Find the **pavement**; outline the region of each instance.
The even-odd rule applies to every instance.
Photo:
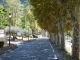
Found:
[[[20,44],[16,50],[11,52],[7,54],[2,55],[2,58],[1,56],[0,60],[63,60],[62,56],[58,54],[59,53],[55,51],[54,46],[53,48],[51,44],[48,39],[49,38],[39,38],[30,42],[26,42],[20,43]]]

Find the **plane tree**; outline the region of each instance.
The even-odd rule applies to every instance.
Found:
[[[58,3],[63,5],[65,9],[66,9],[69,16],[72,22],[72,26],[73,30],[72,28],[73,32],[73,36],[72,47],[72,57],[75,58],[80,58],[80,0],[58,0]]]
[[[28,6],[26,10],[27,12],[26,13],[26,17],[28,24],[28,25],[32,32],[32,35],[36,35],[38,31],[38,27],[37,20],[34,16],[33,13],[33,8],[32,10],[30,6]]]
[[[64,23],[65,25],[66,21],[68,21],[67,18],[68,18],[67,15],[65,8],[61,5],[57,4],[58,3],[54,0],[49,0],[51,1],[46,0],[40,1],[42,0],[35,0],[37,1],[31,0],[29,0],[29,1],[33,7],[34,8],[34,12],[33,10],[35,18],[39,19],[38,20],[38,23],[41,28],[48,31],[50,34],[54,34],[55,36],[55,40],[56,38],[56,36],[57,34],[59,38],[58,32],[59,33],[60,31],[61,37],[61,48],[63,51],[65,46],[64,39],[64,32],[67,31],[63,29],[67,26],[67,23],[65,27]],[[57,43],[58,45],[59,40],[58,38],[57,41],[58,40]],[[56,40],[54,41],[56,42]]]

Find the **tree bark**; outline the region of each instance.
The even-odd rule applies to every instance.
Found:
[[[64,25],[63,20],[60,25],[61,32],[60,30],[61,38],[61,50],[65,50],[65,45],[64,34]]]
[[[79,51],[80,47],[80,42],[79,44],[80,40],[80,4],[79,3],[80,1],[78,0],[79,2],[76,4],[75,9],[75,14],[76,12],[75,16],[76,14],[75,18],[76,16],[76,20],[77,21],[73,22],[73,37],[72,50],[72,57],[76,59],[80,58],[80,49]]]
[[[59,31],[59,44],[61,47],[61,35]]]
[[[61,35],[61,50],[65,50],[65,45],[64,36],[64,32],[62,30]]]
[[[72,25],[74,25],[73,30],[73,35],[72,48],[72,57],[76,59],[79,58],[79,26],[78,22],[76,22]]]
[[[56,45],[60,46],[59,45],[59,34],[57,34],[56,39]]]
[[[80,21],[79,23],[79,60],[80,58]]]
[[[79,57],[79,50],[80,52],[79,48],[80,44],[79,45],[80,38],[80,34],[78,33],[80,33],[79,29],[80,25],[79,26],[80,20],[79,21],[80,17],[80,3],[79,5],[80,1],[80,0],[78,0],[76,5],[75,6],[75,16],[72,12],[72,10],[71,10],[69,5],[65,7],[68,7],[66,8],[68,12],[68,14],[69,14],[72,21],[73,27],[73,36],[72,49],[72,57],[76,59],[80,58]]]
[[[80,31],[79,33],[79,60],[80,58]],[[80,22],[79,24],[79,32],[80,30]]]
[[[75,15],[76,18],[74,22],[73,23],[73,37],[72,50],[72,57],[76,59],[79,58],[80,58],[80,0],[78,0],[78,2],[75,7],[75,13],[76,17]]]
[[[70,18],[71,18],[73,25],[73,36],[72,49],[72,57],[78,59],[76,58],[80,58],[80,0],[77,0],[77,3],[75,5],[75,14],[73,13],[71,8],[70,5],[69,1],[71,1],[69,0],[67,1],[69,2],[64,3],[63,1],[58,0],[58,2],[61,2],[63,6],[64,6],[68,13]]]
[[[22,35],[22,39],[23,41],[23,37]]]
[[[50,39],[54,44],[55,40],[54,42],[54,36],[52,32],[50,35]]]

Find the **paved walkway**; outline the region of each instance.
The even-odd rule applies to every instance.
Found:
[[[19,48],[14,51],[10,53],[6,54],[3,55],[0,60],[63,60],[61,57],[54,49],[47,38],[39,38],[41,39],[37,39],[31,42],[27,42],[23,43],[19,46]]]

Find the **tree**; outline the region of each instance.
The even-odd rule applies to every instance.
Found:
[[[51,0],[47,1],[49,0],[44,1],[46,0],[40,1],[42,0],[36,0],[34,3],[34,0],[29,0],[29,1],[33,7],[34,11],[33,11],[35,16],[38,20],[38,23],[41,28],[45,30],[47,30],[51,35],[53,33],[55,35],[58,35],[59,30],[60,31],[62,38],[61,42],[62,41],[61,45],[61,49],[64,50],[64,44],[65,46],[64,39],[64,31],[65,33],[64,29],[64,25],[65,23],[63,22],[67,21],[67,15],[66,11],[62,5],[56,4],[58,3],[54,0]],[[59,41],[58,39],[57,44]],[[55,9],[56,7],[56,11]],[[60,29],[59,27],[60,25]],[[56,28],[56,29],[55,30],[55,28]],[[55,36],[55,37],[56,37],[57,36]]]
[[[23,12],[23,4],[19,1],[21,0],[6,0],[7,10],[8,8],[8,13],[11,13],[12,15],[12,26],[18,26],[21,20],[20,20],[22,16]]]
[[[72,57],[75,58],[80,58],[79,55],[80,57],[80,33],[79,35],[80,31],[80,19],[79,21],[80,17],[79,19],[80,15],[79,17],[80,13],[80,0],[75,0],[77,1],[73,0],[59,0],[67,11],[70,18],[71,18],[73,30],[73,36],[72,49]],[[66,2],[65,4],[63,3]]]
[[[36,25],[37,27],[37,21],[34,16],[33,13],[33,11],[32,11],[30,6],[27,7],[27,12],[26,17],[29,23],[29,26],[32,31],[32,35],[37,33],[36,29],[37,29]]]
[[[7,10],[5,9],[3,5],[0,4],[0,22],[1,20],[0,25],[0,29],[5,28],[7,26],[8,26],[7,14]],[[5,17],[5,18],[4,19],[4,17]]]
[[[67,16],[71,19],[72,23],[73,31],[73,42],[72,57],[75,58],[79,58],[79,45],[80,47],[79,43],[80,37],[79,38],[80,34],[78,33],[80,33],[79,29],[80,31],[80,23],[79,16],[80,12],[79,14],[80,10],[79,11],[80,6],[80,0],[75,0],[77,1],[73,0],[60,0],[54,1],[56,0],[49,0],[51,1],[45,0],[47,1],[43,0],[44,1],[39,0],[33,1],[35,0],[29,0],[32,5],[33,5],[34,9],[34,14],[36,17],[37,18],[38,18],[40,22],[39,25],[43,28],[49,31],[50,31],[52,30],[48,29],[48,25],[50,28],[52,25],[50,27],[49,25],[53,23],[47,24],[50,22],[48,21],[55,22],[53,20],[55,20],[54,18],[56,18],[58,16],[59,16],[60,19],[58,19],[58,22],[60,20],[61,23],[61,28],[64,32],[63,25],[64,27],[64,19],[67,20],[65,19],[66,17]],[[50,18],[51,17],[47,15],[51,12],[52,12],[52,10],[55,15],[52,16],[55,17],[53,18],[51,16],[52,20]],[[56,10],[52,7],[58,6],[54,3],[56,3],[61,6],[61,9],[59,6],[56,8],[59,8],[59,12],[58,10],[54,11]],[[67,13],[65,13],[66,10]],[[66,14],[68,15],[64,15],[65,14]],[[57,14],[61,14],[59,15]],[[45,26],[46,24],[46,28]],[[52,3],[54,4],[51,4]]]

